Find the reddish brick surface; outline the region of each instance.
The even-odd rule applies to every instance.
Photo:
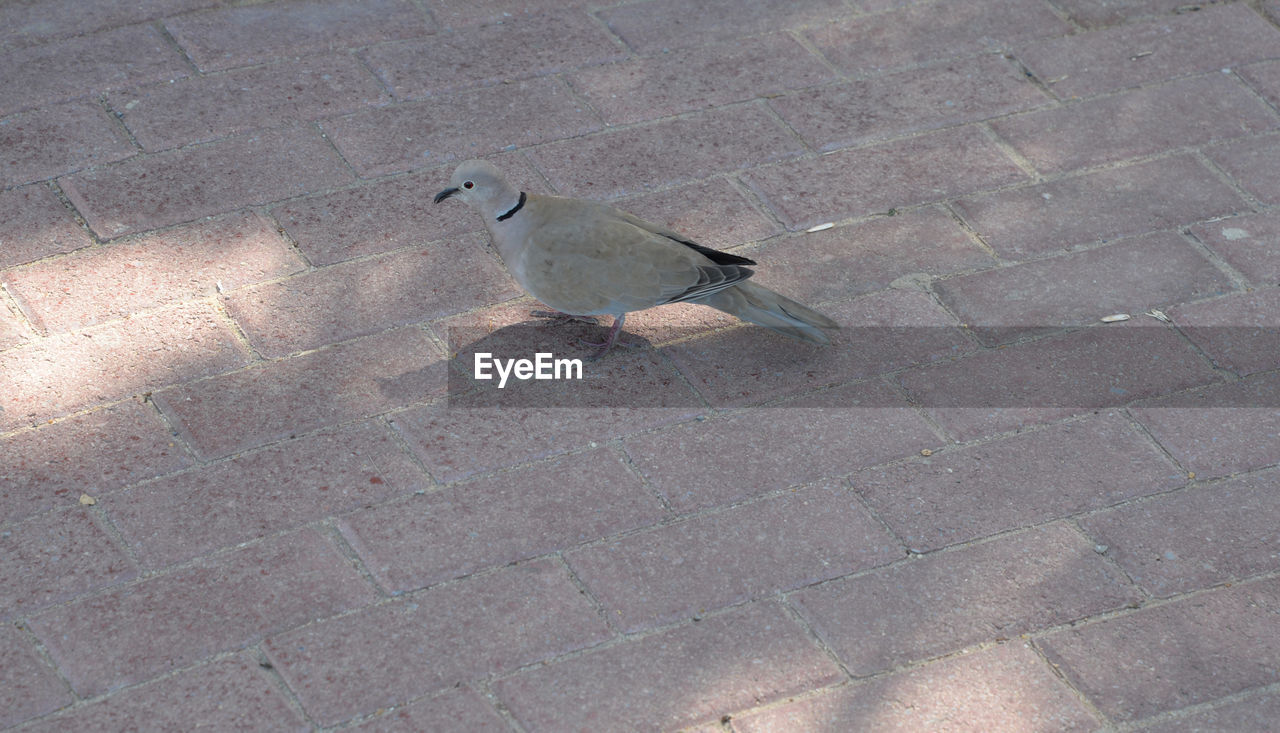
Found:
[[[177,83],[152,85],[124,90],[107,95],[107,103],[115,110],[145,150],[154,151],[214,139],[257,129],[330,116],[390,101],[389,96],[358,60],[346,55],[329,55],[184,80]]]
[[[0,350],[23,344],[30,340],[32,331],[19,316],[16,310],[0,301]]]
[[[636,51],[647,54],[659,53],[669,48],[697,45],[824,22],[840,14],[845,8],[836,0],[708,0],[694,5],[677,0],[657,0],[645,5],[626,5],[599,13],[611,29]]]
[[[955,362],[903,371],[898,379],[911,397],[920,404],[957,440],[969,440],[998,432],[1052,421],[1105,406],[1120,404],[1221,381],[1218,376],[1173,330],[1139,325],[1132,328],[1149,328],[1123,348],[1115,348],[1126,343],[1119,336],[1090,329],[993,350],[986,350]],[[1107,329],[1128,328],[1125,324],[1102,326]]]
[[[0,115],[6,115],[25,108],[143,82],[174,79],[188,76],[191,69],[156,29],[145,23],[31,47],[0,55],[0,65],[7,70],[0,82]]]
[[[223,319],[206,303],[195,303],[73,333],[61,334],[21,348],[0,352],[0,429],[7,430],[156,389],[174,383],[227,371],[247,362],[246,356]]]
[[[1244,731],[1249,730],[1264,731],[1280,718],[1280,695],[1274,692],[1253,695],[1244,699],[1227,703],[1218,707],[1192,713],[1184,717],[1172,720],[1165,720],[1148,728],[1152,730],[1162,730],[1171,733],[1193,733],[1216,730],[1229,731]]]
[[[748,411],[721,418],[683,424],[667,430],[624,439],[623,446],[641,474],[679,511],[717,505],[824,478],[850,473],[860,467],[882,463],[936,445],[939,440],[915,412],[890,405],[898,401],[877,382],[821,393],[816,398],[767,410],[764,416]],[[870,402],[874,407],[856,407],[863,400]]]
[[[1192,488],[1188,490],[1133,503],[1082,519],[1084,530],[1111,548],[1108,553],[1139,584],[1156,596],[1167,596],[1275,570],[1280,563],[1274,549],[1279,538],[1275,520],[1280,503],[1275,487],[1280,486],[1280,468],[1234,479]]]
[[[1139,591],[1097,553],[1091,543],[1067,526],[1055,524],[968,548],[928,556],[869,573],[803,590],[791,596],[798,610],[855,676],[875,673],[911,661],[928,658],[982,642],[995,641],[1121,607],[1142,597]]]
[[[610,124],[637,122],[776,94],[792,89],[808,87],[832,81],[836,76],[795,39],[783,32],[758,37],[661,53],[620,63],[581,70],[569,75],[570,84],[585,96]]]
[[[453,729],[464,731],[506,730],[507,723],[486,700],[469,687],[449,689],[436,695],[403,705],[351,728],[360,731],[378,731],[382,733],[418,733],[422,731],[448,730]]]
[[[14,433],[0,440],[0,524],[8,524],[56,506],[68,506],[76,502],[81,492],[97,496],[145,478],[166,473],[189,465],[190,461],[154,410],[137,402],[129,401],[32,430]]]
[[[631,729],[645,727],[669,730],[715,718],[750,705],[765,703],[842,678],[838,668],[785,613],[772,604],[758,604],[654,635],[612,646],[496,681],[492,687],[516,719],[529,730],[559,730],[578,726]]]
[[[1175,488],[1185,483],[1187,477],[1117,413],[1109,413],[1085,420],[1053,426],[997,442],[972,446],[937,456],[855,473],[850,481],[854,489],[912,550],[922,552],[1149,494]]]
[[[425,477],[382,426],[367,421],[347,428],[274,445],[261,451],[140,486],[103,499],[102,506],[144,566],[153,568],[190,559],[217,549],[257,538],[310,521],[427,487]]]
[[[1275,56],[1280,50],[1280,31],[1265,23],[1246,5],[1232,3],[1205,7],[1198,12],[1176,15],[1053,39],[1025,43],[1014,49],[1014,54],[1059,97],[1085,96],[1188,74],[1209,72]]]
[[[582,0],[430,0],[423,4],[430,10],[432,17],[445,27],[457,30],[487,22],[512,22],[513,18],[522,19],[526,15],[586,5]]]
[[[1190,338],[1219,366],[1230,370],[1241,376],[1280,367],[1280,289],[1253,291],[1207,302],[1174,307],[1169,314]]]
[[[1236,70],[1239,75],[1254,89],[1264,96],[1273,106],[1280,106],[1280,61],[1271,60],[1245,66]]]
[[[549,465],[539,465],[462,484],[425,496],[349,515],[338,524],[379,582],[394,593],[409,590],[545,553],[658,521],[668,515],[658,500],[632,475],[612,451],[601,448]]]
[[[365,111],[324,121],[321,126],[354,169],[363,177],[379,176],[446,162],[456,164],[459,160],[484,156],[514,145],[528,145],[585,134],[601,127],[594,113],[574,97],[563,81],[555,78],[539,78],[499,86],[441,95],[424,101]],[[485,120],[483,125],[474,124],[475,120]]]
[[[959,56],[967,56],[986,50],[1005,49],[1012,42],[1036,37],[1061,35],[1069,30],[1069,26],[1056,16],[1048,4],[1040,1],[994,0],[943,8],[937,3],[907,4],[890,12],[866,15],[823,26],[807,34],[817,48],[840,69],[851,74],[861,74]],[[945,22],[939,22],[942,14],[946,16]]]
[[[1069,681],[1107,715],[1118,720],[1132,720],[1276,682],[1280,665],[1280,582],[1271,579],[1209,592],[1119,617],[1057,632],[1037,642]]]
[[[417,594],[413,597],[273,637],[264,646],[270,658],[315,721],[327,726],[475,678],[515,668],[604,641],[611,634],[559,564],[546,560],[515,566],[493,574]]]
[[[0,535],[0,618],[24,617],[37,610],[98,588],[120,583],[137,575],[134,564],[119,545],[90,515],[90,510],[84,507],[68,507],[7,528]]]
[[[1236,382],[1195,391],[1185,396],[1152,401],[1149,406],[1134,410],[1135,415],[1182,465],[1202,478],[1216,477],[1280,463],[1280,417],[1275,409],[1280,393],[1280,377],[1271,372]]]
[[[1275,128],[1280,122],[1274,111],[1226,74],[1215,73],[1065,106],[1033,112],[995,121],[992,126],[1040,171],[1048,173],[1071,170],[1187,146],[1227,140]]]
[[[0,9],[0,51],[33,46],[47,41],[81,35],[104,29],[148,21],[168,15],[217,4],[224,0],[150,0],[128,4],[109,3],[91,4],[78,0],[44,0],[40,2],[23,2],[5,3]]]
[[[541,146],[530,153],[530,158],[546,175],[559,192],[566,195],[600,199],[641,193],[647,190],[705,178],[719,171],[734,170],[765,162],[787,158],[802,152],[802,145],[761,107],[749,105],[727,110],[718,110]]]
[[[469,237],[459,242],[439,242],[427,247],[356,262],[339,264],[276,282],[255,286],[226,296],[227,308],[259,351],[270,358],[445,315],[518,296],[522,291],[503,270],[499,260],[483,248],[477,237]]]
[[[182,222],[237,209],[247,205],[266,203],[348,182],[353,177],[329,145],[312,129],[299,126],[253,134],[205,145],[140,157],[124,163],[75,174],[60,181],[70,200],[87,219],[91,228],[100,236],[108,238]]]
[[[303,269],[304,265],[268,219],[250,212],[237,214],[141,236],[45,261],[0,275],[0,281],[18,299],[37,327],[54,332],[72,330],[172,303],[213,295],[220,289],[229,290]]]
[[[1166,229],[1247,209],[1244,200],[1210,171],[1190,156],[1179,156],[1058,180],[1028,187],[970,197],[956,202],[956,209],[1000,256],[1015,259],[1046,253],[1080,244]]]
[[[22,112],[0,119],[0,185],[9,186],[48,179],[98,164],[121,160],[134,154],[136,150],[105,112],[94,101],[75,101]]]
[[[1280,149],[1280,136],[1267,136],[1246,139],[1207,150],[1209,157],[1237,181],[1246,191],[1265,204],[1273,205],[1280,204]]]
[[[145,680],[219,652],[245,646],[269,634],[370,602],[374,592],[330,542],[313,530],[305,530],[231,552],[199,560],[193,565],[55,608],[31,618],[28,624],[44,643],[55,661],[80,695],[91,695]]]
[[[1026,177],[998,147],[974,127],[960,128],[750,171],[743,176],[791,230],[839,219],[939,201],[980,190],[1021,181]]]
[[[628,632],[698,616],[715,609],[884,564],[902,556],[901,546],[860,506],[852,493],[834,484],[802,490],[570,552],[565,556],[570,566],[622,630]]]
[[[72,212],[68,211],[47,186],[38,184],[14,188],[0,193],[0,268],[26,263],[54,254],[69,252],[89,245],[94,242],[87,232],[78,225]]]
[[[757,713],[733,717],[733,729],[745,733],[783,733],[801,730],[840,730],[915,731],[934,729],[980,733],[999,731],[1014,733],[1031,730],[1086,731],[1098,729],[1099,721],[1025,644],[1013,643],[919,667],[861,685],[851,685]]]
[[[1187,10],[1191,7],[1179,0],[1057,0],[1056,5],[1069,15],[1072,20],[1088,28],[1099,28],[1118,24],[1123,22],[1155,15],[1166,15],[1182,10]]]
[[[35,648],[16,626],[6,623],[0,630],[0,684],[0,721],[0,725],[11,726],[30,718],[50,712],[73,702],[70,692],[48,663],[38,654]]]
[[[1280,212],[1269,212],[1236,217],[1197,225],[1191,228],[1196,237],[1207,245],[1255,285],[1280,282],[1280,258],[1273,256],[1275,243],[1280,240]]]
[[[398,99],[413,99],[471,86],[563,71],[622,58],[623,50],[596,21],[579,8],[532,15],[519,21],[489,24],[465,33],[440,33],[426,39],[374,46],[362,54],[365,61]],[[547,37],[555,37],[555,43],[546,43]]]
[[[1233,289],[1226,277],[1179,235],[1168,232],[1122,240],[1099,248],[1014,266],[940,280],[933,286],[943,302],[964,322],[978,328],[979,339],[991,345],[1043,329],[1094,323],[1100,318],[1115,313],[1142,313],[1148,309],[1224,293]]]
[[[170,390],[154,397],[203,457],[221,456],[330,425],[377,414],[397,406],[441,396],[445,388],[445,364],[436,346],[417,328],[404,328],[356,340],[317,352],[265,364]]]
[[[311,729],[257,663],[246,655],[241,654],[219,660],[146,685],[131,688],[120,693],[41,721],[29,729],[46,733],[69,730],[91,733],[106,733],[136,726],[142,721],[160,728],[183,728],[195,720],[214,729],[263,729],[303,731]]]
[[[769,103],[810,145],[819,150],[831,150],[883,138],[944,127],[1005,114],[1047,103],[1049,99],[1001,56],[986,55],[951,62],[943,66],[884,75],[839,85],[827,86],[771,99]]]
[[[329,48],[359,46],[378,41],[415,37],[431,32],[432,28],[424,14],[409,0],[286,0],[274,3],[225,8],[168,19],[164,25],[202,71],[244,66],[275,58],[318,52]]]

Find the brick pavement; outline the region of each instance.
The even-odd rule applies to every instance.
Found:
[[[0,727],[27,730],[213,729],[855,731],[1267,730],[1280,714],[1280,37],[1280,4],[1272,0],[697,0],[148,0],[22,0],[0,4],[0,685]],[[762,262],[760,281],[819,306],[849,328],[828,351],[801,347],[692,305],[633,314],[627,330],[640,346],[615,350],[584,394],[565,388],[520,407],[465,408],[450,402],[451,327],[518,349],[568,348],[581,324],[515,331],[531,305],[503,270],[471,211],[428,203],[460,157],[491,156],[526,190],[601,198]],[[1136,314],[1129,324],[1099,324],[1111,312]]]

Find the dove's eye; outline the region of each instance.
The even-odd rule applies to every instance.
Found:
[[[474,187],[474,183],[471,181],[467,181],[463,183],[463,188],[467,189],[471,189]]]

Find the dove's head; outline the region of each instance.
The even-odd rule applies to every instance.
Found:
[[[454,196],[483,213],[501,212],[510,208],[513,202],[519,197],[519,193],[509,185],[495,166],[483,160],[470,160],[462,163],[456,168],[451,178],[450,186],[437,194],[433,200],[437,203]]]

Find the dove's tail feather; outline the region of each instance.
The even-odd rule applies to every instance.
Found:
[[[824,345],[831,344],[830,337],[823,331],[838,329],[838,324],[820,313],[782,295],[750,281],[743,281],[733,286],[696,301],[798,340]]]

